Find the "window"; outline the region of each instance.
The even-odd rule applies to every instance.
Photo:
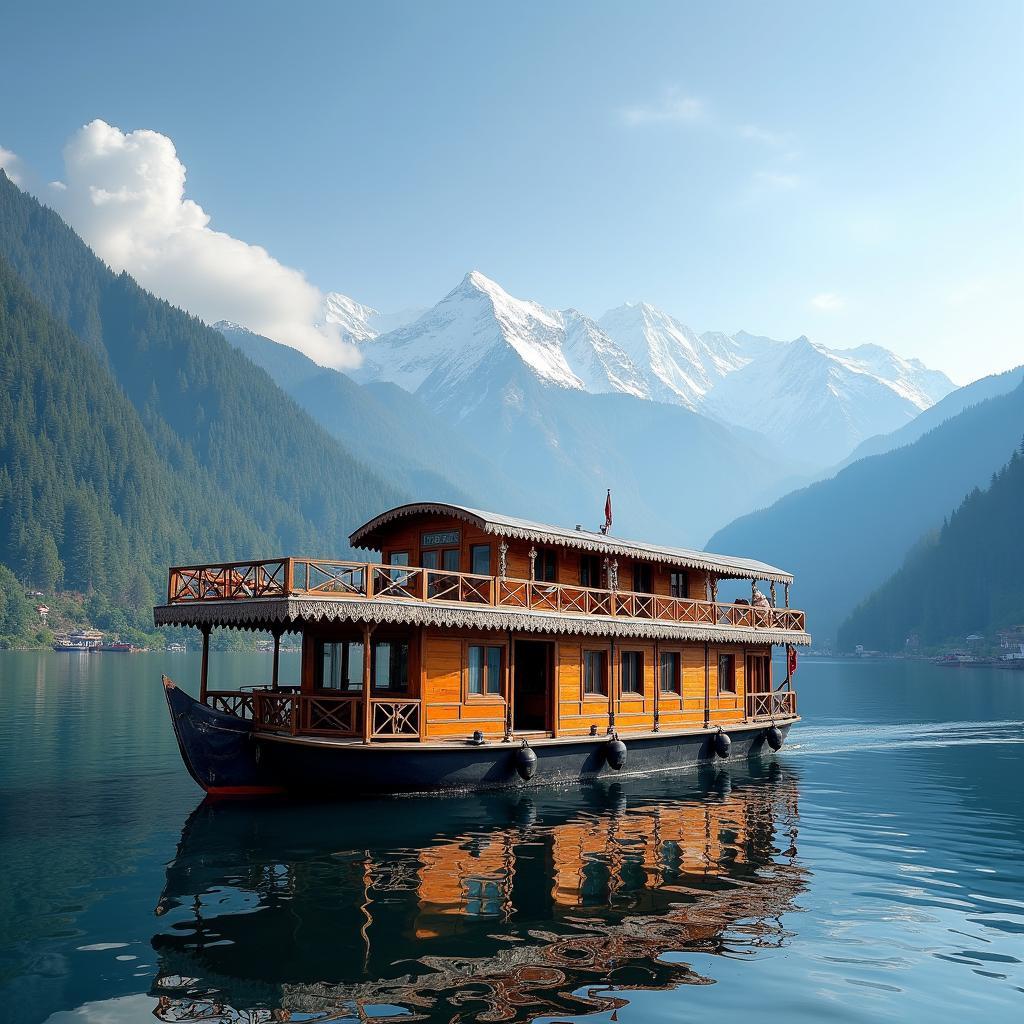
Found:
[[[735,665],[734,655],[730,654],[720,654],[718,660],[718,692],[736,694]]]
[[[688,573],[685,571],[674,571],[670,573],[670,596],[678,598],[687,598],[689,594]]]
[[[468,690],[471,695],[500,695],[502,691],[501,669],[502,665],[502,647],[470,645],[468,660]]]
[[[373,643],[373,680],[374,690],[408,691],[408,642],[399,640],[384,640]]]
[[[535,577],[536,581],[555,583],[557,576],[557,553],[552,549],[542,549],[537,549],[537,554],[535,562]]]
[[[626,694],[643,695],[643,653],[628,651],[621,654],[621,693]]]
[[[662,693],[681,693],[681,673],[680,654],[676,652],[661,652],[660,659],[660,688]]]
[[[470,572],[474,574],[489,576],[491,575],[491,545],[471,545],[470,550]]]
[[[583,555],[580,559],[580,585],[584,587],[593,588],[601,588],[602,584],[601,564],[600,557],[596,555]]]
[[[317,688],[361,693],[363,681],[363,646],[361,641],[332,643],[319,641],[319,648]]]
[[[584,656],[584,694],[607,695],[606,651],[585,651]]]
[[[390,565],[399,566],[409,566],[409,551],[395,551],[390,553],[389,562]]]
[[[651,581],[652,577],[650,564],[640,563],[635,563],[633,567],[633,591],[639,593],[652,593],[652,588]]]

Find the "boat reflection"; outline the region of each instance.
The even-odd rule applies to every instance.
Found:
[[[807,878],[797,856],[798,786],[795,773],[774,762],[549,792],[299,806],[200,805],[187,821],[156,910],[162,927],[152,940],[161,968],[153,988],[158,1020],[207,1022],[317,1020],[529,1021],[539,1016],[581,1014],[622,1006],[630,989],[667,989],[711,980],[662,954],[782,945],[788,938],[780,916],[791,909]]]

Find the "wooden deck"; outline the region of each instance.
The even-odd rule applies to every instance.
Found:
[[[673,623],[741,626],[804,633],[806,626],[805,612],[787,607],[760,608],[748,605],[616,590],[597,589],[566,584],[376,563],[286,557],[269,560],[174,567],[169,570],[168,605],[278,597],[305,597],[400,601],[509,609],[581,616],[617,617]]]

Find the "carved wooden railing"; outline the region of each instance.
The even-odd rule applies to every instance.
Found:
[[[372,725],[371,738],[402,738],[413,739],[418,738],[420,730],[420,701],[411,699],[400,700],[373,698],[371,702],[372,712],[371,721]]]
[[[233,690],[229,691],[207,691],[206,702],[209,707],[241,718],[252,719],[254,715],[254,693]]]
[[[778,717],[790,717],[796,715],[796,692],[789,690],[758,693],[748,693],[746,698],[747,706],[747,717],[755,719],[770,719]]]
[[[517,609],[589,616],[612,616],[686,624],[721,625],[800,632],[806,630],[805,612],[790,608],[761,607],[624,591],[613,591],[570,585],[413,567],[315,559],[286,559],[172,568],[169,575],[168,604],[178,604],[256,598],[302,596],[431,602]]]

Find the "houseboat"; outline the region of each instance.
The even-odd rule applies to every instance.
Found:
[[[780,748],[796,718],[796,646],[810,644],[803,612],[790,607],[791,574],[758,561],[621,539],[604,530],[566,529],[446,503],[412,503],[386,511],[358,528],[349,538],[352,547],[376,553],[380,560],[361,562],[292,557],[171,568],[166,603],[154,609],[156,626],[194,626],[203,637],[198,701],[164,677],[165,692],[182,757],[196,782],[211,795],[341,794],[501,788],[576,781],[624,773],[657,771]],[[271,680],[237,690],[213,689],[208,680],[210,631],[218,627],[269,632],[274,639]],[[301,635],[301,685],[279,685],[281,635]],[[719,600],[719,583],[749,581],[750,599]],[[774,682],[771,655],[774,644],[787,648],[785,678]]]

